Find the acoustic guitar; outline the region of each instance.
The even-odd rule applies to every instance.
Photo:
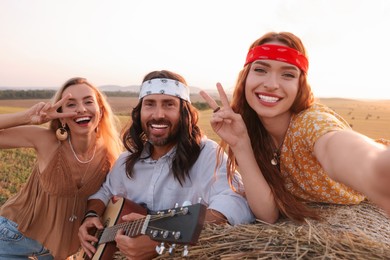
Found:
[[[206,211],[206,206],[200,203],[192,205],[173,208],[147,214],[147,209],[138,204],[123,198],[115,198],[110,201],[102,218],[104,229],[96,231],[95,236],[99,239],[95,246],[97,250],[91,260],[112,260],[114,255],[118,250],[115,243],[115,237],[118,230],[122,229],[128,237],[135,237],[141,235],[146,235],[155,241],[160,241],[161,245],[156,247],[156,253],[163,254],[165,250],[165,243],[170,243],[169,252],[172,255],[177,244],[184,245],[183,256],[189,253],[187,246],[196,244],[200,235],[204,222]],[[141,214],[146,217],[128,222],[122,221],[122,216],[132,213],[132,212]],[[80,251],[68,259],[79,260],[90,260],[88,256],[81,248]]]

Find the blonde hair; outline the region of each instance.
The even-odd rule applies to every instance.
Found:
[[[118,130],[119,126],[119,120],[114,114],[109,104],[106,99],[106,97],[100,90],[90,83],[84,78],[78,77],[68,79],[63,85],[56,93],[52,98],[52,102],[54,103],[60,100],[64,91],[69,87],[75,85],[80,84],[84,84],[88,86],[92,89],[95,94],[99,107],[101,111],[101,119],[98,126],[97,137],[102,137],[104,145],[107,150],[107,156],[111,164],[112,165],[123,150],[123,147],[121,142],[120,135]],[[61,123],[59,119],[55,119],[50,122],[49,128],[54,132],[60,127],[61,127]],[[57,110],[61,112],[61,107]]]

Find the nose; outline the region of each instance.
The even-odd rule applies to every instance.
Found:
[[[156,108],[153,114],[153,117],[157,119],[162,118],[166,117],[165,116],[165,112],[163,108],[158,106],[156,106]]]
[[[279,88],[279,84],[277,78],[277,77],[278,76],[270,74],[272,75],[268,75],[270,76],[265,80],[263,84],[266,89],[269,89],[274,90]]]
[[[86,109],[83,104],[79,104],[76,109],[76,112],[79,114],[87,112],[86,111]]]

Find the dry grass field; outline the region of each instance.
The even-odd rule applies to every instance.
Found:
[[[346,119],[353,129],[374,139],[381,138],[390,139],[390,100],[380,100],[376,101],[370,100],[369,101],[345,99],[327,98],[329,99],[320,99],[320,102],[328,106]]]
[[[213,226],[208,226],[203,230],[198,244],[191,248],[189,259],[198,259],[202,258],[213,259],[325,259],[388,259],[390,252],[389,227],[389,219],[384,217],[384,213],[375,209],[370,208],[366,209],[366,203],[353,207],[331,206],[327,211],[327,206],[319,205],[322,209],[322,215],[326,217],[324,222],[318,222],[308,221],[306,226],[287,221],[281,221],[273,225],[265,225],[259,221],[254,225],[239,225],[235,227]],[[324,99],[318,101],[333,109],[347,120],[353,129],[375,139],[380,138],[390,139],[390,101],[368,101],[345,99]],[[23,186],[30,173],[35,157],[33,150],[17,149],[10,150],[0,150],[0,206]],[[123,127],[128,123],[131,109],[137,102],[137,98],[121,97],[109,97],[109,101],[114,111],[119,117]],[[0,114],[20,111],[38,102],[48,100],[0,100]],[[211,110],[200,111],[200,126],[208,137],[217,141],[219,140],[209,125]],[[157,259],[183,259],[180,257],[174,258],[161,256]],[[124,259],[120,254],[117,259]]]
[[[377,101],[371,100],[367,101],[361,100],[344,99],[336,98],[324,98],[318,101],[330,107],[346,119],[352,127],[353,129],[374,139],[381,138],[390,139],[390,100],[381,100]],[[131,109],[137,102],[137,98],[121,97],[109,97],[108,99],[114,111],[119,117],[124,126],[128,122]],[[43,100],[0,100],[0,113],[4,113],[21,110]],[[199,124],[207,136],[215,140],[219,140],[210,127],[209,120],[211,114],[211,110],[201,111]]]
[[[126,126],[129,122],[130,118],[131,109],[137,104],[138,100],[137,98],[123,97],[109,97],[108,100],[115,114],[119,117],[122,127]],[[29,107],[41,101],[48,102],[48,100],[40,100],[33,99],[29,100],[0,100],[0,113],[7,113],[19,111]],[[209,119],[211,114],[211,110],[201,111],[200,116],[199,125],[203,130],[206,135],[210,138],[214,140],[219,140],[218,136],[213,132],[209,124]]]

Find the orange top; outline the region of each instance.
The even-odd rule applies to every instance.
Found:
[[[343,118],[326,106],[320,104],[316,104],[311,107],[292,117],[281,152],[280,161],[281,159],[281,171],[286,183],[287,189],[295,196],[306,201],[317,202],[341,204],[357,204],[366,198],[363,195],[347,186],[331,179],[314,156],[314,144],[323,135],[331,131],[337,131],[351,128]]]
[[[25,186],[13,197],[8,200],[0,209],[0,215],[5,217],[18,224],[18,229],[26,236],[38,241],[51,251],[55,259],[64,259],[68,256],[76,253],[80,246],[79,240],[77,234],[80,223],[85,213],[87,198],[99,189],[107,174],[110,168],[110,164],[106,156],[106,150],[96,151],[96,157],[88,164],[82,164],[77,162],[70,150],[68,144],[64,142],[56,151],[51,161],[44,171],[40,173],[38,168],[38,164],[36,164]],[[73,213],[78,217],[72,223],[69,219]]]

